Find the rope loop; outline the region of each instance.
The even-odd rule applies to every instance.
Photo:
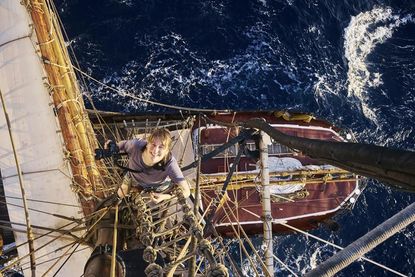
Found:
[[[149,264],[145,270],[145,273],[147,277],[162,277],[163,275],[163,270],[161,266],[157,264],[153,263]]]
[[[203,232],[200,226],[195,225],[191,227],[191,231],[192,235],[196,237],[197,238],[203,237]]]
[[[143,259],[147,262],[151,264],[152,263],[154,263],[157,257],[157,251],[151,246],[147,246],[144,251],[143,254]]]
[[[222,264],[217,264],[214,266],[209,268],[206,275],[208,277],[228,277],[229,275],[227,268]]]
[[[183,216],[183,222],[188,225],[191,226],[193,226],[195,224],[196,220],[194,214],[191,212],[188,213]]]
[[[140,241],[146,246],[151,246],[154,240],[154,235],[152,233],[148,232],[145,233],[140,235]]]
[[[184,205],[182,205],[182,211],[186,214],[188,214],[191,210],[191,209],[190,205],[186,204]]]
[[[205,255],[203,254],[207,251],[211,253],[215,252],[214,251],[214,249],[209,240],[205,239],[203,239],[198,243],[197,250],[200,256],[201,255]]]
[[[145,204],[144,200],[143,199],[139,193],[135,193],[133,194],[132,195],[132,200],[136,206],[144,206]]]

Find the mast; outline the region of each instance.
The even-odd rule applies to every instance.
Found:
[[[27,0],[25,3],[28,12],[32,18],[41,54],[41,56],[48,79],[48,86],[59,121],[67,153],[71,161],[71,167],[73,174],[74,182],[74,186],[78,192],[85,216],[89,214],[95,209],[94,196],[100,196],[98,192],[102,184],[100,177],[100,173],[95,162],[93,149],[97,147],[97,142],[93,133],[91,124],[87,115],[83,100],[65,44],[56,15],[53,11],[52,2],[47,2],[44,0]]]
[[[269,276],[273,276],[273,252],[272,229],[271,199],[270,196],[270,181],[269,177],[268,156],[268,146],[270,139],[268,135],[264,131],[260,131],[261,137],[259,144],[260,149],[261,171],[261,181],[263,190],[262,194],[263,216],[263,222],[264,238],[263,243],[265,247],[265,265],[268,270]]]

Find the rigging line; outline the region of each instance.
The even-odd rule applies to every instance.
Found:
[[[225,201],[223,200],[226,199],[227,192],[227,188],[231,179],[233,174],[237,168],[239,164],[243,150],[239,151],[238,150],[237,156],[236,156],[230,169],[229,170],[227,177],[217,198],[220,197],[219,202]],[[208,227],[212,225],[212,219],[218,208],[217,206],[214,206],[212,211],[209,215],[206,221],[206,225],[205,228],[210,228]],[[236,221],[239,218],[235,218]],[[241,145],[239,148],[242,149]]]
[[[30,38],[32,34],[32,30],[30,33],[30,34],[16,38],[9,41],[3,42],[5,43],[0,44],[0,48],[10,43],[20,40],[27,38]]]
[[[250,129],[242,132],[237,136],[229,140],[229,142],[225,143],[219,147],[201,157],[202,161],[212,158],[233,145],[249,138],[255,131],[256,130]],[[194,162],[186,166],[182,167],[182,171],[185,171],[197,165],[197,161],[194,161]]]
[[[38,263],[38,265],[42,265],[43,264],[48,263],[59,258],[60,257],[55,257]],[[85,251],[90,249],[90,247],[86,247],[81,249],[80,249],[75,252],[78,252]],[[21,264],[22,270],[25,270],[29,268],[23,268],[24,265],[28,264],[28,262]],[[49,252],[51,253],[47,253],[37,258],[42,258],[48,255],[53,252]],[[72,244],[68,244],[65,246],[60,248],[60,249],[65,248],[71,245]],[[70,254],[65,254],[68,255]]]
[[[63,229],[63,228],[67,227],[72,224],[75,224],[75,222],[71,222],[67,224],[62,226],[55,230],[52,230],[39,236],[34,238],[34,241],[41,238],[49,235],[57,230]],[[23,242],[22,244],[16,245],[5,251],[4,250],[4,254],[8,254],[7,253],[17,249],[18,248],[26,244],[27,244],[27,242]],[[77,227],[80,225],[78,224],[76,227]]]
[[[63,37],[68,41],[70,41],[68,35],[55,5],[53,1],[51,3],[52,8],[55,13],[59,26],[63,33]],[[102,124],[102,120],[106,126],[107,125],[108,126],[99,113],[89,92],[84,91],[84,93],[90,102],[91,105],[97,117],[98,121]],[[80,68],[80,65],[73,48],[71,43],[69,43],[66,49],[70,48],[69,49],[72,54],[72,57],[77,67]],[[81,74],[80,77],[85,88],[89,91],[91,90],[85,79]],[[114,137],[115,137],[115,135],[110,128],[108,128]],[[72,63],[69,64],[72,68],[74,67]],[[68,55],[69,57],[69,52]]]
[[[257,251],[253,245],[252,242],[245,232],[239,221],[237,221],[237,225],[240,230],[240,231],[238,229],[238,234],[241,231],[254,253],[260,261],[263,268],[265,272],[269,275],[270,275],[267,268],[263,262]],[[234,218],[234,219],[238,220],[236,217],[227,200],[225,202],[230,212]],[[225,214],[229,221],[229,222],[233,222],[232,221],[230,217],[225,208],[223,208],[223,210]],[[234,231],[233,225],[232,223],[231,226]],[[240,236],[238,235],[239,240],[240,240]]]
[[[39,263],[39,265],[43,264],[48,263],[59,258],[60,257],[56,257],[49,259]],[[83,251],[91,249],[89,248],[91,247],[87,247],[80,249],[74,252],[78,253]],[[73,253],[69,254],[64,254],[67,255],[72,255]],[[22,269],[25,270],[25,268]],[[42,257],[45,255],[41,256]]]
[[[58,256],[56,260],[55,258],[55,262],[42,274],[42,277],[47,276],[47,274],[51,271],[53,267],[55,267],[58,263],[64,256],[68,255],[67,259],[63,262],[62,266],[56,271],[59,272],[59,271],[66,262],[72,255],[80,245],[80,242],[76,243],[76,242],[68,246],[70,246],[59,258]],[[74,250],[71,254],[67,254],[74,245],[76,245],[75,249]],[[56,272],[55,274],[52,276],[56,276]]]
[[[207,199],[207,196],[205,196],[202,194],[201,194],[205,201],[210,203],[208,205],[205,209],[198,222],[198,224],[201,224],[204,219],[210,208],[213,203],[213,199]],[[199,213],[198,214],[199,216]]]
[[[76,252],[77,248],[82,244],[78,243],[77,245],[72,252],[72,254],[71,252],[62,264],[58,269],[53,276],[54,277],[55,277],[64,266],[67,262],[72,256]],[[86,249],[88,248],[83,248]]]
[[[40,210],[32,208],[28,208],[29,211],[32,211],[37,212],[43,214],[54,216],[62,218],[65,218],[60,216],[56,214],[55,214]],[[24,209],[26,207],[16,204],[10,203],[6,201],[1,201],[0,199],[0,203],[15,207],[22,208]]]
[[[261,276],[260,275],[257,270],[254,263],[251,258],[246,249],[241,238],[233,225],[234,224],[230,224],[231,227],[239,242],[239,245],[242,246],[242,249],[245,254],[246,255],[248,260],[251,265],[257,276]],[[255,256],[257,257],[260,262],[262,269],[263,267],[264,272],[267,272],[269,277],[270,275],[266,267],[261,258],[254,247],[253,247],[252,243],[249,238],[243,230],[244,229],[241,229],[246,240],[253,251]],[[223,210],[225,214],[225,215],[228,219],[230,223],[231,221],[230,217],[225,208]],[[226,200],[227,205],[231,212],[231,210]],[[243,228],[239,225],[239,221],[238,224],[238,228]]]
[[[53,242],[67,234],[71,232],[71,230],[69,230],[47,242],[31,252],[21,257],[20,257],[5,267],[0,270],[0,274],[6,272],[4,271],[9,269],[16,264],[29,256],[34,255],[34,253],[42,249]],[[78,223],[78,227],[80,224],[81,223]],[[28,243],[27,241],[26,243]]]
[[[52,204],[62,206],[74,207],[79,208],[79,206],[77,205],[67,204],[63,203],[55,202],[40,200],[33,199],[27,198],[27,201],[30,202],[37,202],[41,203]],[[0,196],[0,198],[4,198],[5,199],[7,198],[21,200],[23,199],[21,197],[7,196]],[[7,201],[2,202],[4,203]],[[0,201],[1,202],[3,201]]]
[[[17,152],[14,141],[10,120],[7,112],[6,105],[4,100],[2,91],[0,89],[0,96],[8,130],[11,147],[13,152],[14,160],[18,174],[18,178],[19,182],[20,190],[22,196],[24,209],[24,213],[27,226],[27,235],[29,251],[30,252],[34,251],[33,236],[33,232],[31,226],[29,215],[28,207],[25,190],[23,183],[23,179],[22,172],[19,161],[17,156]],[[31,254],[30,256],[32,276],[35,276],[36,267],[36,263],[34,254]]]
[[[272,223],[276,224],[280,224],[284,226],[300,233],[301,233],[307,237],[311,237],[317,240],[333,247],[340,250],[343,250],[344,248],[333,243],[313,235],[309,233],[290,225],[279,221],[275,221]],[[388,267],[370,259],[363,256],[361,256],[361,259],[378,266],[397,275],[404,277],[408,277],[408,276],[401,273]],[[260,216],[250,211],[247,212],[249,212],[253,215],[259,218],[260,218]]]
[[[272,253],[273,258],[277,260],[284,268],[296,277],[298,277],[298,275],[292,270],[287,266],[289,265],[287,265],[274,254]]]
[[[180,159],[178,159],[179,167],[184,156],[187,144],[188,143],[184,144],[183,139],[184,134],[186,129],[185,126],[187,126],[190,121],[192,117],[190,116],[185,120],[176,122],[172,124],[171,125],[175,126],[175,130],[173,130],[178,132],[178,138],[174,140],[174,141],[170,149],[173,149],[179,142],[179,140],[184,147],[183,148],[182,154]],[[182,125],[179,130],[178,122],[179,123],[180,123],[181,121]],[[188,134],[187,140],[189,139],[189,135]]]
[[[67,243],[67,244],[53,250],[42,255],[37,257],[38,260],[42,258],[46,257],[68,247],[72,245],[77,242],[69,242],[71,243]],[[48,260],[42,261],[38,264],[38,265],[46,263],[51,261],[54,260],[58,259],[60,257],[55,257]],[[25,264],[26,265],[30,262],[26,262],[21,264],[22,268]],[[87,247],[83,249],[90,249],[90,247]]]
[[[45,227],[42,226],[32,225],[33,228],[45,231],[49,231],[54,232],[61,233],[64,231],[60,231],[57,229]],[[6,229],[10,229],[16,232],[19,232],[24,233],[26,232],[22,230],[17,228],[13,228],[8,226],[4,226],[0,225],[0,228]],[[1,221],[3,222],[7,222],[4,224],[9,224],[21,226],[25,226],[25,224],[23,223],[18,223],[12,222],[8,223],[7,221]],[[83,229],[85,228],[79,228],[75,227],[68,231],[78,231]],[[41,232],[34,232],[35,235],[41,234]],[[76,240],[77,238],[77,237],[71,234],[69,234],[70,236],[75,237]],[[23,243],[26,244],[27,242]],[[33,241],[35,240],[34,238]],[[73,223],[72,221],[71,223]],[[81,222],[80,224],[82,224]]]
[[[385,221],[373,229],[363,236],[357,239],[342,250],[320,264],[314,269],[306,273],[306,276],[330,276],[345,268],[354,261],[370,251],[377,246],[415,221],[415,202]]]
[[[206,262],[205,261],[205,257],[203,255],[200,259],[199,265],[198,263],[196,270],[196,274],[197,272],[201,272],[200,269],[202,265],[202,263]]]
[[[225,251],[225,254],[226,256],[229,260],[232,266],[236,272],[236,274],[240,277],[244,276],[244,275],[239,267],[238,268],[234,260],[230,254],[229,255],[229,251]],[[229,249],[229,245],[230,245],[233,243],[230,239],[225,247],[222,237],[219,235],[216,229],[213,229],[213,235],[217,238],[223,249]],[[241,245],[240,243],[239,246]],[[241,263],[242,265],[242,260]],[[242,256],[241,254],[240,256]]]
[[[186,153],[186,149],[187,147],[191,136],[191,132],[189,130],[189,133],[187,135],[186,142],[183,141],[183,137],[186,129],[186,126],[189,125],[190,122],[192,118],[190,115],[186,120],[182,121],[182,125],[180,130],[178,124],[181,121],[177,122],[176,123],[176,131],[180,132],[179,133],[179,137],[174,143],[172,149],[180,140],[182,147],[183,145],[183,150],[181,154],[180,158],[177,159],[180,167],[182,165],[185,153]],[[192,125],[188,127],[191,130],[194,124],[194,122],[192,122]]]
[[[185,244],[177,257],[176,261],[184,257],[188,248],[190,243],[193,236],[190,236],[187,240]],[[167,277],[172,277],[178,265],[177,263],[176,265],[171,268],[167,275]]]
[[[272,255],[274,258],[276,260],[286,269],[292,274],[297,277],[299,276],[293,272],[295,271],[293,271],[281,260],[273,253],[272,254]],[[240,208],[243,210],[255,216],[259,216],[258,215],[244,208]],[[269,224],[269,222],[266,223]]]
[[[80,243],[85,241],[88,236],[92,235],[92,230],[94,230],[94,228],[109,211],[110,211],[111,207],[110,205],[106,210],[90,227],[77,241],[73,242],[71,247],[66,250],[63,255],[60,256],[56,261],[42,276],[43,277],[44,276],[63,258],[75,244],[78,244],[75,249],[75,251],[78,246],[79,248]],[[74,252],[70,255],[71,256]]]
[[[198,216],[199,208],[199,202],[201,197],[200,185],[201,163],[200,157],[201,153],[200,139],[201,131],[200,126],[201,128],[201,123],[200,114],[198,117],[198,130],[197,128],[198,136],[197,147],[196,156],[198,161],[196,175],[196,181],[194,193],[194,202],[193,213]],[[196,257],[193,257],[189,262],[189,270],[188,272],[190,276],[194,276],[196,271],[197,273],[196,264]],[[196,236],[192,236],[190,250],[192,252],[196,251],[198,241]]]
[[[188,260],[192,257],[197,255],[198,254],[194,251],[188,251],[186,255],[179,259],[174,259],[176,260],[172,261],[166,265],[166,269],[164,269],[165,272],[171,270],[169,269],[173,267],[176,265],[183,263],[187,260]],[[200,259],[206,259],[206,257],[202,256],[201,255]],[[183,272],[186,270],[182,269],[177,270]],[[195,276],[195,274],[191,275],[186,275],[189,276]],[[177,274],[178,272],[176,271],[175,273]]]
[[[17,259],[5,267],[0,270],[0,273],[4,273],[6,271],[5,270],[9,269],[17,263],[21,261],[30,255],[34,254],[34,252],[36,252],[42,249],[53,242],[61,237],[62,237],[67,234],[65,233],[70,233],[71,230],[68,231],[64,233],[60,236],[54,238],[48,242],[34,250],[33,253],[29,253]],[[103,213],[94,223],[90,228],[91,229],[87,230],[83,236],[83,237],[76,239],[78,240],[71,244],[73,244],[84,239],[85,236],[86,238],[86,234],[95,227],[95,225],[99,223],[101,219],[105,216],[110,209],[112,207],[107,207],[103,212]],[[82,223],[78,223],[78,227],[80,224]]]
[[[118,202],[115,206],[115,215],[113,231],[113,244],[111,262],[111,277],[115,277],[116,271],[116,262],[117,251],[116,253],[117,244],[118,218],[118,213],[119,207]]]
[[[238,222],[239,222],[239,216],[238,201],[235,201],[233,202],[236,207],[236,214]],[[236,115],[238,113],[234,112],[232,118],[231,123],[233,123],[235,121]],[[235,200],[237,199],[238,191],[240,190],[233,190]],[[228,142],[232,128],[229,128],[228,131],[228,135],[226,141]],[[236,175],[238,175],[238,165],[236,168]],[[238,151],[242,151],[242,149],[240,147],[236,150]],[[238,227],[238,234],[240,237],[240,230]],[[238,144],[240,143],[244,143],[244,140],[238,142]],[[235,183],[236,186],[238,184],[238,180],[236,180]],[[241,249],[239,246],[239,250],[241,254]],[[242,259],[241,262],[242,264]],[[235,163],[235,160],[234,161]],[[238,162],[239,164],[239,161]],[[231,184],[231,181],[230,182]]]
[[[116,92],[121,96],[128,97],[139,101],[157,106],[165,107],[167,108],[179,110],[193,111],[198,112],[211,112],[215,113],[220,112],[229,112],[229,110],[208,109],[196,108],[172,105],[162,103],[146,99],[130,94],[132,93],[127,93],[120,90],[112,87],[96,79],[74,66],[73,66],[75,70],[95,82],[111,90]]]
[[[224,166],[226,172],[226,168],[230,168],[229,163],[229,152],[225,152],[224,155]],[[229,142],[230,135],[232,130],[232,128],[229,128],[227,131],[227,135],[225,143]],[[234,120],[236,115],[236,112],[234,112],[232,118],[231,122],[233,123]]]
[[[278,224],[280,224],[287,227],[299,232],[307,236],[309,236],[315,239],[325,243],[331,246],[340,250],[344,249],[343,248],[335,244],[320,238],[296,228],[285,223],[279,222],[275,222]],[[388,267],[370,259],[363,256],[362,255],[361,259],[378,266],[397,275],[404,277],[408,277],[408,276],[403,274]]]
[[[182,139],[183,134],[186,129],[186,126],[188,126],[192,120],[193,116],[189,116],[185,119],[181,120],[177,120],[170,124],[167,124],[163,126],[165,128],[169,126],[173,126],[175,127],[175,131],[178,131],[179,133],[179,137],[174,141],[173,148],[179,141],[183,142],[183,137]],[[192,123],[192,125],[188,128],[191,129],[193,127],[194,123]],[[181,123],[181,125],[179,128],[179,123]]]

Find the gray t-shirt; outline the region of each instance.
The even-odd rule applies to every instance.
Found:
[[[147,144],[147,141],[142,139],[135,139],[131,140],[127,140],[118,142],[117,144],[121,152],[127,153],[129,157],[128,163],[128,167],[134,170],[143,172],[138,173],[128,172],[132,177],[132,186],[140,186],[144,188],[156,187],[165,181],[169,177],[173,183],[177,183],[185,180],[182,172],[178,165],[177,160],[172,156],[170,160],[164,166],[163,170],[159,170],[145,165],[142,158],[142,153],[144,149]]]

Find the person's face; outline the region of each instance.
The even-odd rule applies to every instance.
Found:
[[[150,160],[151,158],[152,163],[157,163],[163,159],[167,154],[168,153],[168,149],[166,145],[159,139],[156,138],[151,142],[148,143],[147,147],[149,154]]]

